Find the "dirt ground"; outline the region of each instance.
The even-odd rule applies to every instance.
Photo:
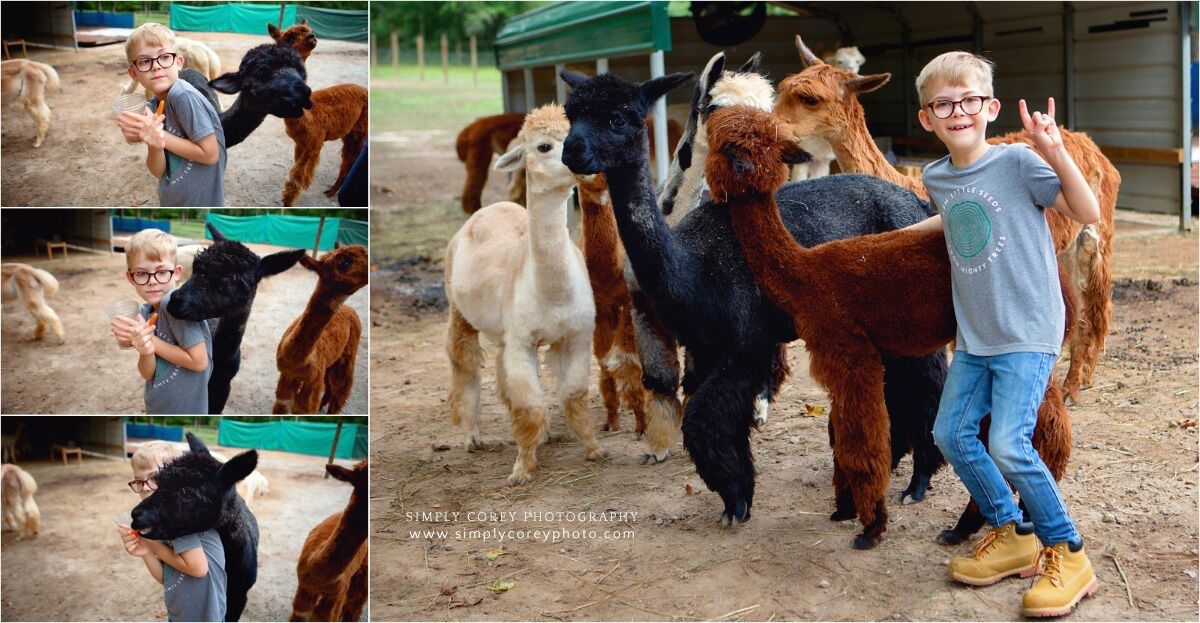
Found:
[[[65,327],[66,342],[60,345],[52,336],[39,342],[33,340],[35,321],[16,298],[5,295],[0,332],[0,365],[3,371],[0,411],[6,414],[131,414],[144,413],[143,382],[136,370],[136,356],[132,350],[120,350],[111,335],[104,307],[117,300],[138,299],[124,277],[125,263],[123,254],[103,255],[74,253],[67,259],[33,261],[31,257],[4,257],[5,262],[25,262],[52,272],[61,284],[58,293],[46,301],[59,315]],[[260,283],[242,346],[241,368],[233,383],[225,414],[270,414],[278,375],[275,360],[276,347],[288,324],[301,315],[317,283],[316,274],[298,265]],[[365,288],[346,300],[364,323],[364,334],[359,345],[354,384],[344,414],[368,414],[368,294]],[[261,256],[285,249],[268,245],[249,244],[249,248]]]
[[[3,532],[3,619],[10,621],[142,621],[167,620],[161,587],[150,577],[141,561],[125,553],[112,518],[133,508],[139,500],[126,486],[132,475],[127,461],[86,458],[80,466],[44,461],[22,464],[38,483],[37,502],[42,516],[41,531],[37,538],[18,540],[14,532]],[[256,498],[252,507],[260,529],[258,582],[250,590],[242,621],[287,621],[296,588],[296,562],[308,533],[320,520],[344,508],[352,492],[348,484],[323,476],[326,458],[260,449],[259,470],[270,481],[270,495]],[[212,447],[230,458],[244,449]],[[350,468],[354,462],[340,459],[336,462]]]
[[[41,147],[32,148],[36,128],[31,118],[15,104],[4,111],[2,127],[3,185],[0,192],[4,206],[157,206],[156,181],[145,167],[145,146],[126,145],[111,115],[110,104],[128,80],[123,43],[73,51],[30,49],[30,59],[55,66],[63,89],[48,96],[52,117],[50,133]],[[283,120],[269,115],[262,125],[242,143],[229,149],[224,181],[227,206],[278,206],[293,162],[293,141],[286,135]],[[342,83],[368,84],[368,44],[321,39],[306,64],[309,86],[315,90]],[[263,35],[197,32],[182,33],[207,44],[220,56],[222,72],[236,71],[244,53],[256,45],[270,42],[264,28]],[[297,202],[298,207],[338,206],[322,192],[336,180],[340,161],[340,140],[325,143],[314,181]],[[218,94],[222,109],[227,109],[237,96]]]
[[[704,487],[679,442],[665,465],[639,465],[643,445],[633,437],[631,414],[624,414],[625,431],[598,435],[611,456],[605,463],[586,462],[557,405],[551,408],[551,441],[539,451],[540,468],[533,483],[512,489],[504,485],[516,452],[495,386],[495,369],[490,356],[483,371],[482,433],[494,445],[486,452],[467,454],[448,418],[441,258],[446,240],[463,221],[457,200],[463,172],[452,151],[452,132],[425,132],[375,139],[374,157],[392,161],[396,177],[373,182],[373,251],[379,268],[372,280],[372,322],[375,330],[372,440],[373,617],[382,620],[779,620],[1020,620],[1020,597],[1029,582],[1013,580],[979,590],[960,587],[945,579],[947,559],[970,549],[936,545],[937,532],[953,524],[968,496],[948,467],[938,472],[926,502],[903,506],[894,501],[912,472],[905,458],[890,483],[891,518],[883,544],[868,552],[850,549],[858,522],[832,523],[831,459],[824,414],[809,415],[805,405],[829,407],[827,395],[810,379],[802,342],[789,348],[793,373],[763,430],[751,438],[759,472],[754,519],[733,531],[716,525],[720,499]],[[1094,384],[1071,410],[1074,434],[1071,463],[1061,488],[1084,536],[1102,588],[1072,615],[1073,620],[1194,620],[1198,617],[1197,480],[1197,320],[1200,308],[1197,234],[1173,234],[1174,219],[1121,212],[1117,225],[1113,324]],[[569,511],[636,513],[619,523],[525,514]],[[592,365],[591,413],[598,429],[604,419]],[[494,174],[484,194],[484,204],[504,198],[504,187]],[[495,531],[524,531],[501,543]],[[457,518],[412,515],[461,512]],[[470,514],[516,512],[515,518]]]

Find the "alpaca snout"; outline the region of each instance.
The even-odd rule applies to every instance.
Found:
[[[569,136],[563,145],[562,161],[574,174],[593,174],[602,172],[594,156],[583,141]]]

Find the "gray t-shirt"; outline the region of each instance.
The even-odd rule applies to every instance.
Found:
[[[203,532],[188,534],[173,540],[169,544],[177,555],[201,547],[208,562],[208,574],[203,577],[194,577],[181,572],[163,562],[163,591],[169,621],[196,621],[217,622],[224,621],[226,610],[226,598],[227,578],[225,568],[225,556],[220,536],[214,528]]]
[[[1058,353],[1063,336],[1065,310],[1061,295],[1055,252],[1044,209],[1052,205],[1061,187],[1055,171],[1026,144],[992,145],[980,159],[964,168],[954,166],[949,155],[926,166],[922,175],[932,203],[942,216],[952,273],[953,302],[958,325],[957,348],[978,357],[1020,352]]]
[[[214,165],[199,164],[166,150],[166,170],[159,183],[158,190],[160,205],[166,207],[221,207],[225,205],[223,182],[223,174],[226,163],[225,137],[218,114],[209,101],[190,84],[183,80],[177,80],[168,92],[164,112],[164,127],[170,134],[195,142],[214,133],[219,147],[219,161]],[[154,97],[148,102],[152,109],[157,109],[158,98]]]
[[[195,322],[176,318],[167,311],[167,304],[175,289],[171,289],[164,295],[157,311],[159,315],[155,326],[155,335],[166,342],[186,349],[203,341],[208,355],[208,366],[201,372],[185,369],[156,355],[156,366],[154,378],[146,382],[144,390],[146,414],[208,414],[208,400],[207,385],[212,373],[212,337],[207,321]],[[154,311],[148,303],[141,306],[141,316],[147,319]]]

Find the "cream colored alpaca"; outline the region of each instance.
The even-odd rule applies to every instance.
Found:
[[[62,323],[55,311],[45,301],[45,296],[51,296],[57,292],[59,284],[51,273],[22,263],[5,263],[0,266],[0,279],[4,281],[3,292],[8,295],[16,294],[36,321],[34,340],[41,340],[48,328],[55,334],[60,344],[65,343],[65,335]]]
[[[824,139],[819,137],[811,137],[801,142],[800,146],[812,156],[812,161],[792,166],[791,181],[798,181],[817,178],[829,175],[832,164],[836,159],[832,145]],[[856,46],[840,48],[833,53],[825,56],[823,61],[849,73],[856,74],[865,62],[865,58]]]
[[[37,484],[31,475],[14,464],[8,463],[3,465],[0,477],[2,481],[3,529],[16,531],[19,539],[29,536],[37,536],[40,530],[40,511],[33,497],[37,490]]]
[[[582,253],[571,240],[567,226],[567,210],[576,178],[562,162],[562,143],[570,129],[561,106],[547,105],[530,112],[519,134],[520,144],[496,162],[495,170],[511,170],[524,165],[527,177],[528,209],[507,201],[486,206],[472,215],[448,242],[445,264],[445,280],[449,309],[447,348],[452,370],[450,397],[451,420],[455,426],[465,426],[465,447],[469,452],[483,447],[479,427],[480,368],[484,356],[477,336],[482,333],[497,346],[497,389],[511,416],[512,432],[519,449],[508,483],[513,486],[529,482],[537,465],[536,448],[545,440],[546,402],[538,375],[538,346],[550,345],[547,363],[557,377],[557,393],[569,425],[591,461],[604,455],[595,438],[593,421],[588,413],[587,396],[591,342],[595,319],[593,295]]]
[[[214,79],[221,75],[221,65],[219,57],[212,49],[202,42],[184,37],[177,36],[175,40],[177,53],[183,56],[185,60],[184,68],[192,68],[197,70],[206,78],[210,80]],[[131,79],[122,89],[123,93],[130,94],[136,90],[137,82]],[[153,97],[153,93],[148,89],[143,90],[147,98]]]

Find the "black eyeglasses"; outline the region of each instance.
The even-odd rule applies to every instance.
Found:
[[[139,271],[137,272],[128,272],[136,285],[147,285],[150,281],[152,275],[156,283],[161,284],[168,283],[172,278],[175,271],[164,269],[151,273]]]
[[[156,61],[159,67],[165,69],[171,66],[178,55],[175,53],[165,53],[155,58],[138,58],[132,64],[137,70],[144,73],[152,70]]]
[[[145,480],[136,479],[127,483],[130,489],[134,492],[139,494],[146,490],[154,491],[158,488],[155,476],[152,476]]]
[[[993,97],[989,96],[969,96],[958,101],[944,100],[937,100],[926,105],[936,118],[943,119],[948,118],[953,115],[955,106],[959,106],[965,115],[973,115],[979,113],[982,109],[985,102]]]

